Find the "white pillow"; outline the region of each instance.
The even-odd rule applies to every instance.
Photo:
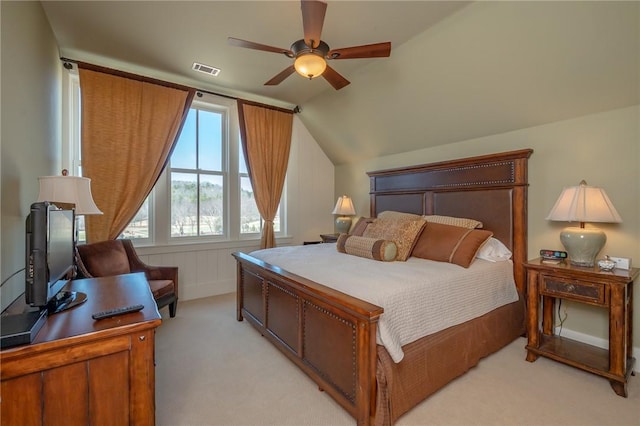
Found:
[[[512,256],[512,252],[500,241],[492,236],[481,246],[476,255],[477,258],[493,262],[509,260]]]

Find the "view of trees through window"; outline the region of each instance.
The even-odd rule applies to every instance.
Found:
[[[122,238],[133,239],[149,239],[149,197],[147,197],[139,210],[133,219],[129,224],[122,234]]]
[[[207,235],[222,235],[224,231],[223,217],[224,211],[223,178],[219,176],[200,175],[187,173],[171,173],[171,237]]]

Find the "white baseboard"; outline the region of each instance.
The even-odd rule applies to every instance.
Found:
[[[604,349],[608,349],[609,345],[608,340],[590,335],[574,331],[563,327],[561,335],[564,337]],[[640,360],[640,347],[634,346],[632,352],[633,356],[636,360]],[[637,373],[640,372],[640,367],[637,361],[633,370]],[[555,327],[555,333],[556,335],[560,334],[560,327]]]

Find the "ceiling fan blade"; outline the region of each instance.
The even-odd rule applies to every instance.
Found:
[[[279,84],[289,76],[296,71],[294,65],[291,65],[285,69],[268,81],[263,85],[277,85]]]
[[[321,34],[326,11],[327,6],[324,2],[313,0],[301,0],[301,4],[303,23],[304,40],[307,45],[313,48],[317,48],[321,40]]]
[[[328,65],[325,70],[322,75],[334,88],[335,90],[339,90],[344,87],[351,83],[345,78]]]
[[[293,53],[291,50],[287,49],[270,46],[253,42],[235,38],[231,37],[228,37],[228,42],[230,45],[269,52],[280,53],[287,55],[289,57],[293,57]]]
[[[327,59],[348,59],[363,58],[386,57],[390,56],[391,46],[391,42],[383,42],[385,43],[380,43],[335,49],[330,50],[327,55]]]

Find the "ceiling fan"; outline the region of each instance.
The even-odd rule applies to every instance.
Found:
[[[327,4],[321,1],[313,0],[301,0],[304,38],[294,42],[289,49],[280,48],[235,38],[228,37],[229,44],[240,47],[283,54],[290,58],[294,59],[294,63],[265,83],[265,85],[277,85],[293,73],[297,72],[304,77],[312,79],[322,75],[337,91],[351,83],[327,64],[326,60],[366,58],[389,57],[391,49],[391,43],[387,42],[335,49],[330,49],[329,45],[320,39],[321,35]]]

